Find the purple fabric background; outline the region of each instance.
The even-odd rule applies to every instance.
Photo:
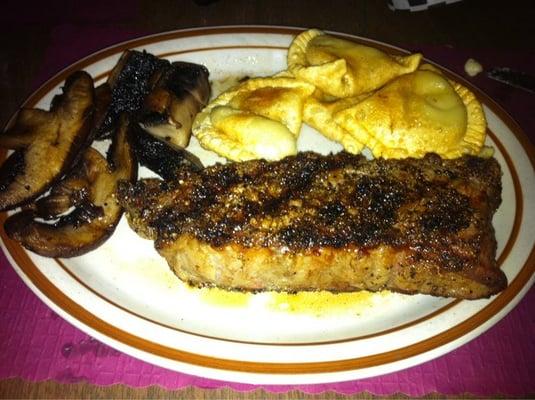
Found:
[[[49,379],[67,383],[85,381],[99,385],[121,383],[135,387],[158,385],[171,389],[192,385],[204,388],[230,387],[240,391],[254,390],[257,386],[211,380],[166,370],[135,359],[98,342],[61,319],[44,305],[25,285],[13,270],[3,255],[0,255],[0,379],[15,377],[38,381]],[[535,342],[532,337],[535,330],[535,316],[532,311],[535,304],[535,291],[533,287],[519,305],[507,316],[490,330],[471,342],[440,358],[403,371],[369,379],[324,385],[262,386],[268,390],[279,393],[295,388],[310,393],[318,393],[328,390],[349,394],[365,391],[380,395],[402,392],[412,396],[420,396],[430,392],[438,392],[449,396],[467,392],[476,395],[526,396],[535,393]],[[35,88],[66,65],[103,47],[138,36],[142,33],[107,26],[102,28],[61,23],[52,33],[51,44],[35,81]],[[473,56],[486,67],[501,65],[519,68],[535,74],[535,54],[508,54],[483,51],[473,51],[440,46],[415,49],[422,51],[426,57],[462,74],[465,60]],[[529,93],[509,88],[480,75],[470,80],[497,100],[520,124],[534,142],[535,117],[532,111],[535,97]]]

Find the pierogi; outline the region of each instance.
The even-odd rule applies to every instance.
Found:
[[[392,55],[375,48],[329,35],[317,29],[310,29],[295,37],[288,50],[288,69],[269,77],[250,79],[219,95],[194,120],[192,131],[202,146],[234,161],[257,159],[278,160],[297,153],[297,141],[303,122],[315,129],[330,140],[340,143],[347,152],[358,154],[368,147],[374,157],[390,158],[421,157],[428,153],[436,153],[445,158],[455,158],[466,154],[477,155],[490,154],[483,146],[486,134],[486,122],[482,106],[473,93],[462,85],[445,77],[440,70],[428,64],[421,64],[422,55],[418,53],[405,56]]]
[[[366,144],[354,134],[339,124],[334,118],[335,113],[348,108],[360,102],[364,96],[360,96],[351,97],[329,101],[315,96],[311,96],[305,101],[303,116],[303,121],[329,139],[342,144],[345,150],[353,154],[357,154],[361,152]]]
[[[314,85],[326,94],[339,98],[355,96],[375,90],[397,76],[412,72],[418,68],[423,55],[418,53],[406,56],[390,55],[378,49],[328,35],[318,29],[311,29],[302,33],[295,38],[290,46],[288,53],[288,70],[297,78],[310,83]]]
[[[399,76],[360,102],[336,113],[334,117],[336,123],[352,134],[360,141],[370,148],[374,156],[388,158],[422,157],[427,153],[436,153],[445,158],[454,158],[466,154],[478,155],[481,150],[485,139],[486,123],[481,105],[470,91],[456,82],[451,82],[439,72],[428,68],[424,68],[409,74]]]
[[[263,158],[269,160],[277,160],[297,152],[297,138],[301,129],[303,118],[303,107],[305,100],[316,90],[313,85],[288,77],[270,77],[268,78],[253,78],[223,93],[210,103],[196,118],[193,124],[192,132],[197,138],[202,146],[234,161],[242,161]]]

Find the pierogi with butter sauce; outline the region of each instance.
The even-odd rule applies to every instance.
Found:
[[[202,146],[234,161],[242,161],[261,158],[269,160],[277,160],[297,153],[297,138],[301,129],[303,113],[303,105],[305,101],[315,90],[313,85],[295,79],[291,77],[272,77],[268,78],[253,78],[223,93],[210,103],[196,118],[191,131],[197,138]]]
[[[359,103],[335,114],[334,120],[341,126],[370,148],[374,156],[386,158],[423,157],[427,153],[436,153],[445,158],[453,158],[468,154],[476,155],[481,151],[485,137],[486,123],[482,108],[470,91],[457,83],[451,82],[436,70],[422,69],[396,78]]]
[[[345,150],[353,154],[358,154],[365,148],[365,142],[351,131],[342,126],[334,119],[334,115],[340,111],[348,108],[360,102],[365,96],[358,96],[339,99],[330,101],[324,99],[319,96],[312,96],[306,100],[304,107],[303,116],[304,122],[314,128],[327,138],[338,143],[342,144]]]
[[[312,84],[325,93],[338,98],[354,96],[375,90],[397,76],[414,71],[418,68],[422,55],[418,53],[407,56],[397,56],[388,54],[378,49],[328,35],[318,29],[311,29],[297,36],[293,41],[288,52],[288,70],[297,78]]]
[[[458,83],[449,79],[438,69],[429,64],[421,64],[422,55],[418,53],[402,56],[388,54],[378,49],[324,33],[316,29],[310,29],[296,36],[289,47],[287,58],[288,68],[270,77],[250,79],[219,95],[195,119],[192,131],[204,148],[211,150],[233,161],[256,159],[278,160],[297,153],[297,141],[303,123],[311,126],[327,138],[341,144],[347,152],[357,154],[368,148],[374,157],[390,158],[421,157],[428,153],[436,153],[444,158],[455,158],[464,155],[488,155],[492,152],[483,147],[486,134],[486,121],[481,104],[470,90]]]

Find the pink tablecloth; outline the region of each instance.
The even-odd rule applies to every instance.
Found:
[[[211,380],[166,370],[135,359],[100,343],[67,323],[50,310],[30,291],[16,274],[2,254],[0,256],[0,379],[16,377],[37,381],[51,379],[61,382],[74,382],[85,381],[99,385],[121,383],[135,387],[154,385],[175,389],[192,385],[204,388],[230,387],[237,390],[252,390],[257,386]],[[276,392],[298,389],[312,394],[330,390],[348,394],[366,391],[379,395],[401,392],[413,396],[420,396],[430,392],[438,392],[446,395],[468,393],[478,396],[489,396],[502,394],[506,396],[526,396],[535,393],[535,342],[532,337],[535,330],[535,290],[532,289],[514,310],[490,330],[471,342],[440,358],[400,372],[373,378],[333,384],[288,386],[262,386],[268,390]],[[52,40],[40,74],[35,80],[37,85],[69,63],[102,47],[134,36],[134,32],[125,31],[118,28],[101,28],[66,25],[60,25],[52,34]],[[486,66],[501,65],[523,68],[535,73],[535,56],[531,54],[498,54],[491,52],[472,52],[440,46],[420,49],[428,57],[460,73],[467,56],[475,57]],[[472,81],[504,106],[530,135],[533,141],[535,129],[534,96],[517,90],[513,90],[489,80],[482,75]]]

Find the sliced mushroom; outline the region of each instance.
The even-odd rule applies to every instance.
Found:
[[[8,236],[19,242],[28,249],[43,256],[54,257],[74,257],[85,253],[97,247],[112,235],[122,215],[122,209],[116,200],[116,191],[119,180],[135,181],[137,177],[137,166],[129,139],[129,122],[127,118],[121,118],[118,130],[114,134],[107,161],[99,152],[92,148],[86,149],[79,163],[66,177],[51,189],[49,196],[40,199],[33,209],[26,209],[7,218],[4,227]],[[57,218],[56,223],[49,223],[37,220],[40,218],[46,219]],[[58,215],[73,209],[65,215]]]
[[[17,150],[8,157],[0,168],[0,211],[15,208],[32,200],[44,192],[70,168],[80,151],[86,144],[93,121],[94,97],[93,80],[86,72],[78,71],[71,75],[66,81],[62,94],[53,100],[50,111],[35,109],[21,109],[13,126],[0,136],[0,146]]]
[[[126,113],[133,115],[137,114],[142,107],[145,98],[153,86],[154,75],[162,68],[166,68],[170,65],[169,61],[158,58],[144,51],[127,50],[123,54],[111,72],[107,82],[111,91],[111,100],[103,118],[99,123],[98,128],[97,139],[108,138],[110,133],[116,128],[121,114]]]
[[[112,93],[110,85],[106,82],[95,88],[95,109],[93,121],[93,126],[90,134],[88,139],[90,143],[97,139],[101,134],[101,128],[107,116],[108,110],[111,104],[112,98]]]
[[[185,62],[174,62],[167,68],[160,69],[152,90],[145,99],[144,106],[141,112],[140,122],[144,129],[153,135],[177,147],[186,147],[190,141],[192,123],[196,115],[208,102],[210,95],[209,72],[203,65]]]
[[[145,166],[160,176],[165,180],[173,180],[177,173],[178,169],[185,168],[191,168],[194,170],[199,170],[203,168],[201,161],[193,154],[182,148],[174,147],[150,134],[137,124],[132,124],[132,142],[137,159],[141,165]]]

